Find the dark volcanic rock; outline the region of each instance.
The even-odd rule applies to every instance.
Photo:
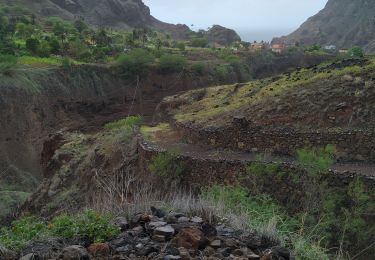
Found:
[[[339,48],[348,48],[354,45],[358,45],[365,48],[369,52],[375,52],[375,1],[371,0],[329,0],[325,8],[316,15],[310,18],[304,23],[296,31],[289,35],[278,39],[274,39],[274,42],[299,43],[309,45],[313,44],[328,45],[334,44]]]
[[[33,242],[28,245],[22,254],[24,260],[35,259],[129,259],[180,259],[184,260],[193,259],[270,259],[281,259],[285,260],[292,259],[291,255],[288,249],[274,244],[265,244],[259,236],[255,233],[251,233],[233,229],[225,225],[215,226],[205,222],[198,221],[194,222],[198,217],[188,219],[183,223],[184,227],[177,229],[172,228],[172,224],[167,224],[166,218],[172,216],[177,219],[184,218],[184,214],[178,213],[167,213],[165,218],[158,218],[148,213],[142,213],[132,217],[134,227],[123,232],[106,243],[98,243],[86,244],[71,240],[50,239],[43,242]],[[0,247],[0,259],[18,259],[17,254],[4,248]],[[145,223],[145,216],[150,221]],[[182,224],[176,223],[173,226],[177,226]],[[138,221],[136,224],[134,220]]]
[[[234,30],[223,27],[219,25],[213,25],[211,29],[207,31],[206,36],[207,34],[208,41],[212,44],[216,43],[222,45],[228,45],[234,42],[241,41],[240,37]]]

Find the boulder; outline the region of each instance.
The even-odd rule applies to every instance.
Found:
[[[90,254],[95,257],[99,257],[97,256],[104,257],[108,257],[110,254],[110,248],[108,244],[106,243],[97,243],[90,245],[87,249],[89,253]]]
[[[189,227],[183,229],[173,238],[172,243],[176,245],[178,247],[182,247],[188,249],[192,249],[196,250],[202,248],[206,245],[208,241],[206,237],[204,235],[202,231],[197,228],[193,227]]]
[[[115,218],[113,222],[114,224],[115,225],[119,227],[121,231],[123,231],[127,230],[130,226],[126,218],[124,217],[119,217]]]
[[[90,258],[87,250],[83,247],[79,245],[74,245],[66,247],[62,250],[60,257],[60,259],[65,260],[74,260],[78,259],[83,260],[89,260]]]
[[[153,215],[159,218],[162,218],[166,216],[167,215],[166,212],[161,209],[158,209],[152,206],[151,205],[151,210]]]
[[[169,225],[165,225],[167,226],[157,227],[154,231],[154,235],[159,235],[167,237],[170,237],[174,235],[175,231],[173,227]]]

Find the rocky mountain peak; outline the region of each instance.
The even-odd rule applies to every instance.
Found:
[[[237,41],[241,41],[241,39],[239,35],[233,30],[219,25],[213,25],[207,32],[207,37],[209,41],[209,42],[223,45],[227,45]]]
[[[296,43],[297,42],[308,45],[314,44],[327,45],[335,45],[339,48],[349,48],[355,45],[359,45],[369,52],[375,51],[375,1],[369,0],[329,0],[324,9],[314,16],[310,18],[304,23],[294,32],[287,36],[275,39],[274,42]]]

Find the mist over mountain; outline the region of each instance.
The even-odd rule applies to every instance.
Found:
[[[333,44],[340,48],[349,48],[354,45],[362,46],[366,51],[371,52],[375,51],[375,1],[371,0],[329,0],[324,9],[314,16],[310,18],[304,23],[294,32],[287,36],[286,36],[274,40],[289,43],[294,43],[298,42],[301,44],[311,45],[312,44],[329,45]]]

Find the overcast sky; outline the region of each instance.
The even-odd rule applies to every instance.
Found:
[[[144,3],[150,7],[152,15],[160,20],[171,23],[183,23],[190,26],[194,23],[193,30],[204,29],[214,24],[219,24],[236,30],[244,40],[250,41],[255,40],[270,40],[275,36],[280,36],[291,32],[296,29],[309,17],[315,14],[324,7],[328,0],[144,0]]]

